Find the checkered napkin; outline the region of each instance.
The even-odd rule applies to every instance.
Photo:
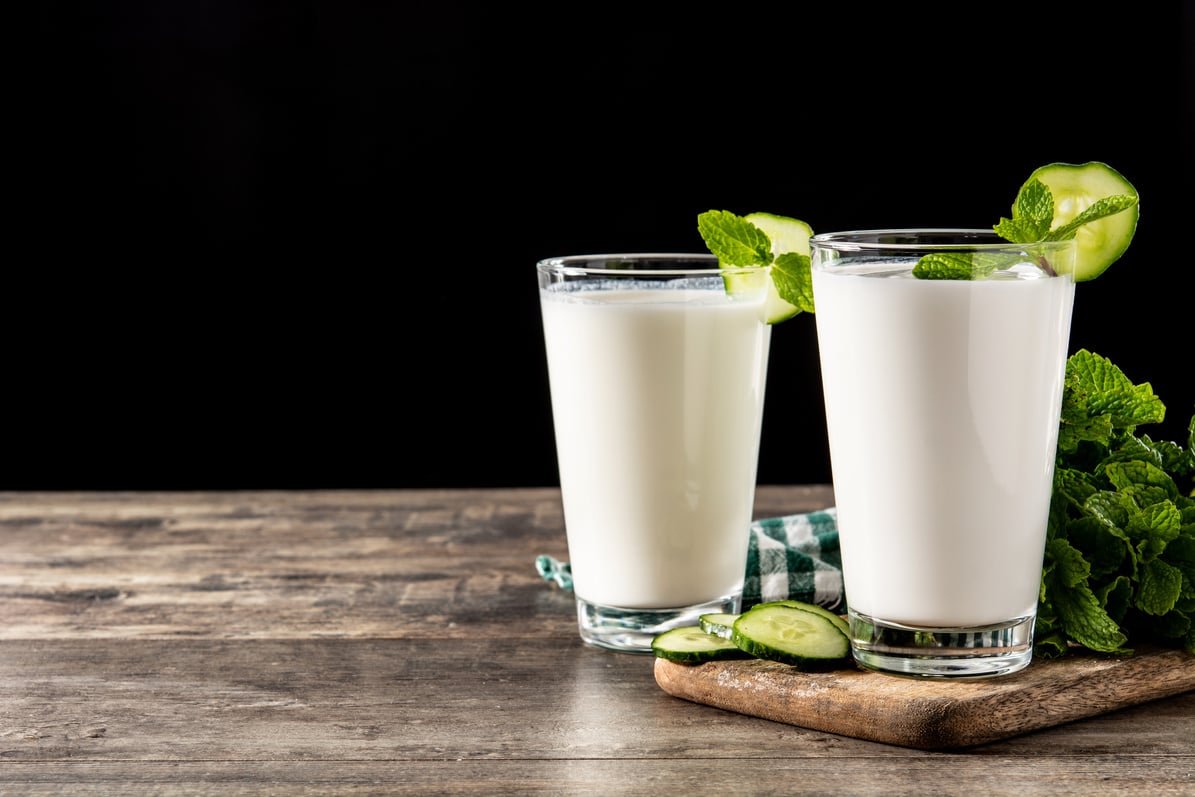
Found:
[[[845,607],[838,534],[836,508],[832,507],[821,511],[757,520],[751,524],[742,604],[744,609],[761,602],[783,599],[793,599],[816,604],[834,611],[843,611]],[[572,590],[572,578],[569,564],[541,554],[536,560],[536,568],[545,581],[555,582],[561,589]]]

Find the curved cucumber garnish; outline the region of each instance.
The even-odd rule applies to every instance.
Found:
[[[1026,182],[1037,179],[1050,190],[1054,204],[1054,219],[1051,230],[1063,226],[1096,202],[1106,197],[1121,195],[1135,198],[1139,195],[1133,185],[1113,168],[1101,162],[1090,162],[1082,164],[1052,163],[1034,170]],[[1097,219],[1080,227],[1075,234],[1077,249],[1074,276],[1075,281],[1086,281],[1097,277],[1123,254],[1133,238],[1139,217],[1139,204],[1135,205],[1112,215]]]
[[[757,606],[743,613],[733,626],[732,640],[737,646],[756,657],[780,662],[808,669],[838,666],[850,655],[849,640],[836,624],[823,615],[790,605],[771,603]]]
[[[654,637],[651,648],[655,656],[679,663],[696,664],[708,661],[737,658],[746,658],[747,654],[732,641],[706,632],[695,626],[685,626],[668,630]]]

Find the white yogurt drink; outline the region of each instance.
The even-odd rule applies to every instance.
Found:
[[[839,252],[834,258],[815,255],[813,273],[816,319],[846,598],[852,622],[856,658],[865,666],[928,675],[987,675],[1021,668],[1029,662],[1049,509],[1074,288],[1071,277],[1053,275],[1029,259],[980,279],[916,279],[910,273],[916,258],[889,252]],[[1057,265],[1071,249],[1052,254]],[[917,650],[921,641],[933,649]]]
[[[582,637],[593,644],[620,649],[650,650],[650,638],[667,626],[695,622],[704,611],[738,611],[743,583],[754,497],[770,331],[764,320],[764,289],[747,296],[727,296],[720,277],[640,280],[606,273],[545,282],[541,268],[541,303],[561,489],[573,585],[578,600]]]

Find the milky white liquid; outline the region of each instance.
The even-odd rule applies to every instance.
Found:
[[[731,302],[721,290],[706,291],[655,290],[559,292],[540,291],[567,538],[576,596],[593,603],[626,608],[664,608],[689,606],[740,592],[743,584],[753,503],[770,329],[763,321],[763,301]]]
[[[1030,616],[1035,610],[1040,581],[1074,287],[1069,278],[956,281],[839,273],[813,270],[817,325],[847,604],[853,610],[878,619],[915,626],[972,627]]]

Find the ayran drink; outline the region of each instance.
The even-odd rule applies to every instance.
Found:
[[[815,243],[813,290],[845,587],[857,656],[863,664],[921,674],[990,674],[984,669],[1027,665],[1041,576],[1074,289],[1073,279],[1040,269],[1034,256],[983,279],[916,279],[910,274],[917,256],[900,258],[884,252],[819,254]],[[1053,245],[1056,264],[1065,262],[1067,243]],[[982,661],[989,654],[1007,654],[1008,663]],[[915,649],[925,639],[933,649]]]
[[[743,583],[754,494],[770,332],[763,316],[767,269],[759,269],[761,290],[727,296],[720,276],[637,279],[628,274],[589,274],[586,280],[575,267],[572,279],[545,280],[541,265],[541,303],[568,549],[583,638],[592,643],[620,649],[649,650],[651,637],[667,626],[695,622],[700,611],[738,611]],[[705,268],[716,267],[716,259],[694,256]]]

